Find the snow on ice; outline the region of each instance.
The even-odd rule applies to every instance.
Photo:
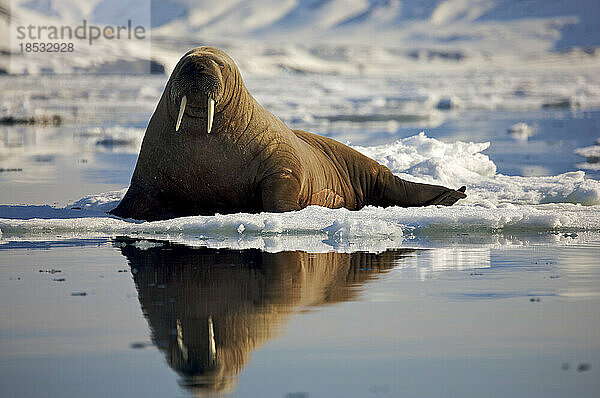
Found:
[[[600,231],[600,181],[586,179],[583,170],[546,177],[507,176],[496,173],[496,166],[482,151],[488,147],[488,143],[457,142],[445,143],[421,133],[387,145],[355,148],[387,166],[395,173],[403,178],[455,187],[467,185],[468,198],[451,207],[387,208],[367,207],[359,211],[335,210],[312,206],[297,212],[248,214],[244,213],[208,216],[195,216],[155,222],[124,220],[109,216],[105,212],[116,206],[126,190],[88,196],[64,208],[45,206],[0,206],[0,228],[3,240],[42,240],[103,237],[122,235],[169,240],[194,245],[242,248],[255,247],[271,251],[302,249],[315,251],[340,250],[361,250],[376,251],[399,245],[412,238],[457,233],[474,233],[488,235],[501,231],[508,232]]]

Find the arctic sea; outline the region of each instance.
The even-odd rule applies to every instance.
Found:
[[[600,180],[600,79],[596,69],[572,71],[414,73],[396,77],[281,74],[247,77],[246,84],[255,97],[288,125],[335,138],[378,160],[403,178],[455,187],[466,185],[468,198],[449,208],[367,208],[354,212],[313,207],[287,214],[236,214],[185,218],[153,223],[117,219],[104,213],[116,205],[129,183],[145,128],[165,84],[166,76],[0,76],[2,116],[61,122],[0,125],[0,383],[3,396],[180,396],[212,394],[297,397],[436,396],[595,396],[600,389]]]

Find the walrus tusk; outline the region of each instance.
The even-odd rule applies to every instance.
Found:
[[[211,98],[209,96],[208,101],[208,108],[207,119],[208,123],[207,128],[207,133],[210,133],[212,127],[214,115],[214,111],[215,101]]]
[[[183,96],[181,102],[178,116],[176,124],[176,128],[175,131],[177,132],[179,129],[183,116],[187,102],[187,97],[185,96]]]
[[[216,344],[214,334],[213,324],[212,317],[209,316],[208,321],[208,335],[209,339],[208,343],[209,347],[209,354],[210,356],[209,358],[213,363],[216,359]]]
[[[182,328],[182,326],[179,318],[176,320],[177,334],[177,343],[180,350],[185,360],[187,360],[188,356],[188,350],[183,341]]]

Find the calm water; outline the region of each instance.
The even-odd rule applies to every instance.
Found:
[[[493,234],[429,237],[416,248],[404,247],[378,254],[238,251],[191,248],[159,241],[153,246],[124,238],[51,242],[0,241],[0,397],[198,396],[228,394],[241,397],[399,397],[457,396],[596,397],[600,388],[600,234],[590,231],[576,235],[537,234],[514,237]],[[125,79],[98,76],[77,78],[2,79],[1,106],[64,116],[62,126],[0,126],[0,204],[65,204],[89,194],[127,187],[137,156],[137,143],[131,136],[141,136],[161,92],[165,77],[133,77]],[[536,109],[494,111],[475,109],[436,111],[434,117],[395,122],[392,127],[333,124],[319,127],[319,120],[290,118],[331,95],[312,78],[294,77],[275,82],[255,77],[247,83],[260,100],[288,123],[359,145],[384,144],[425,130],[429,136],[449,141],[492,141],[486,153],[496,164],[500,173],[528,176],[551,175],[577,170],[584,159],[573,154],[574,148],[592,145],[599,134],[599,110]],[[355,110],[351,83],[345,95],[344,79],[327,78],[341,87],[325,106],[331,106],[330,119],[340,118],[336,103],[348,114]],[[514,140],[506,129],[519,121],[535,127],[535,134],[525,141]],[[273,95],[282,85],[290,87],[289,97],[301,99],[296,102]],[[307,87],[322,97],[298,94]],[[397,103],[412,102],[410,92]],[[598,178],[598,171],[588,170],[588,177]],[[419,109],[421,98],[411,105]]]
[[[238,251],[191,248],[164,243],[147,249],[138,248],[134,240],[30,244],[1,251],[0,259],[0,353],[0,383],[3,396],[103,397],[110,396],[179,396],[227,393],[242,397],[480,396],[595,397],[599,391],[600,347],[600,242],[565,245],[443,247],[429,250],[404,248],[377,254]]]

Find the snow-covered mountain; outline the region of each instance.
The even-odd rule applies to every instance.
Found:
[[[245,66],[251,70],[255,66],[260,69],[267,58],[285,70],[329,71],[327,65],[337,61],[348,63],[348,58],[368,47],[368,56],[385,63],[398,54],[426,62],[434,58],[452,62],[466,58],[491,59],[529,59],[581,50],[595,59],[600,45],[600,1],[596,0],[266,0],[131,0],[13,0],[8,8],[13,18],[27,20],[78,21],[82,20],[109,23],[125,16],[149,13],[154,57],[169,68],[169,60],[185,48],[200,44],[217,44],[245,56],[255,54],[257,58],[249,60]],[[304,52],[305,65],[288,64],[286,58],[297,56]],[[335,72],[344,73],[343,65],[329,65]],[[364,67],[353,65],[351,71],[365,71]],[[122,51],[118,56],[126,57]]]
[[[549,48],[561,50],[576,46],[600,46],[600,2],[596,0],[355,0],[226,0],[217,1],[172,0],[166,1],[152,0],[152,14],[157,16],[152,25],[172,33],[183,28],[184,33],[197,33],[207,37],[259,38],[263,40],[303,42],[307,39],[332,41],[373,43],[410,46],[408,39],[417,43],[426,39],[440,43],[493,39],[495,35],[506,34],[510,31],[516,36],[548,42]]]

